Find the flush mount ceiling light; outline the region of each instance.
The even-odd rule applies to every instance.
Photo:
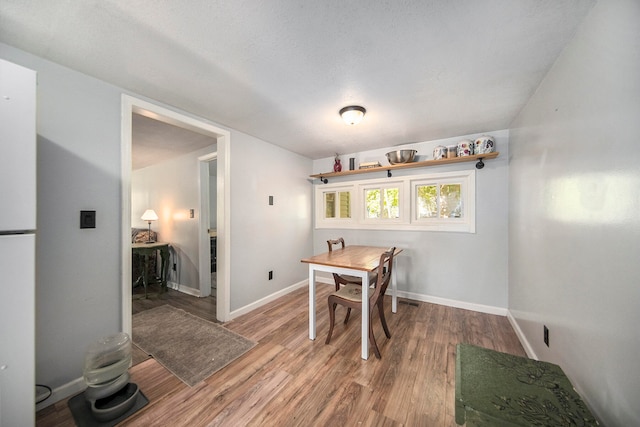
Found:
[[[348,106],[343,108],[338,112],[346,124],[353,125],[358,124],[363,118],[366,112],[365,108],[360,106]]]

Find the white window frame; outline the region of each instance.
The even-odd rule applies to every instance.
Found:
[[[406,181],[395,179],[393,181],[387,180],[376,180],[375,182],[369,181],[365,183],[357,185],[357,192],[358,196],[356,208],[359,214],[355,217],[359,217],[362,224],[366,224],[370,226],[387,226],[391,224],[402,224],[406,222],[407,214],[406,203],[403,202],[406,195]],[[366,215],[366,198],[365,193],[369,190],[380,190],[382,199],[382,192],[386,189],[398,188],[398,193],[399,205],[399,218],[368,218]]]
[[[357,202],[355,201],[356,197],[353,186],[341,184],[342,185],[325,185],[316,187],[316,228],[352,228],[347,226],[348,223],[353,223],[354,215],[354,207]],[[351,218],[341,218],[337,216],[334,218],[325,218],[325,193],[336,193],[336,213],[340,213],[340,197],[337,195],[341,192],[349,192],[350,194],[349,198],[351,203],[350,210]]]
[[[413,225],[423,230],[463,232],[475,233],[475,170],[436,174],[429,176],[413,177],[411,180],[411,221]],[[442,218],[438,217],[430,218],[418,218],[418,212],[417,187],[424,185],[434,185],[437,187],[448,184],[460,184],[463,215],[459,218]]]
[[[317,185],[315,189],[316,194],[315,199],[316,204],[315,227],[319,229],[352,229],[385,230],[431,231],[475,233],[475,170],[426,174],[368,180],[353,181],[348,183],[324,184]],[[452,183],[461,184],[461,196],[463,204],[463,218],[417,218],[417,209],[416,186],[421,185],[440,185]],[[366,213],[365,198],[364,194],[366,189],[383,189],[386,188],[399,188],[399,207],[400,219],[381,218],[370,219],[365,217]],[[339,192],[346,191],[351,192],[351,218],[324,218],[324,194],[328,192]]]

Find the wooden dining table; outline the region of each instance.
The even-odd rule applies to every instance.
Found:
[[[383,247],[350,245],[343,248],[335,249],[331,251],[300,260],[309,265],[309,339],[316,340],[316,319],[315,276],[318,271],[356,276],[361,278],[363,283],[367,284],[371,275],[378,268],[381,254],[390,248]],[[368,359],[369,343],[369,294],[370,290],[368,286],[362,286],[361,339],[361,359]],[[394,263],[391,280],[392,300],[392,312],[396,314],[397,308],[396,257],[395,256],[403,250],[396,247],[394,254]]]

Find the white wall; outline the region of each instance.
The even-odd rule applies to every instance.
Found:
[[[36,382],[55,387],[81,377],[86,346],[102,337],[120,330],[120,215],[120,89],[0,43],[0,57],[38,71],[37,100],[37,214],[38,232],[36,244]],[[79,229],[80,210],[96,210],[96,229]]]
[[[133,228],[148,228],[148,223],[140,219],[146,209],[154,209],[160,219],[151,223],[152,230],[158,232],[158,241],[167,242],[171,245],[171,257],[170,266],[176,262],[176,271],[169,270],[168,280],[173,284],[194,289],[194,293],[199,293],[200,286],[199,273],[199,219],[200,214],[199,187],[199,157],[216,151],[216,145],[177,157],[156,165],[133,171],[131,177],[131,223]],[[194,218],[190,218],[189,210],[194,208]]]
[[[0,43],[0,57],[38,72],[38,124],[38,195],[38,235],[36,253],[36,381],[54,388],[54,397],[44,404],[50,404],[82,389],[82,371],[86,347],[98,339],[121,330],[121,218],[121,96],[124,90]],[[227,233],[231,241],[231,309],[240,308],[283,290],[306,277],[306,270],[300,263],[301,258],[311,253],[310,186],[307,180],[312,161],[252,137],[230,129],[230,158],[231,182],[225,182],[231,193],[231,231]],[[97,228],[80,230],[79,225],[80,210],[97,210]],[[275,195],[276,206],[267,207],[267,195]],[[274,269],[274,281],[267,281],[268,269]]]
[[[508,204],[507,199],[508,181],[509,133],[503,130],[485,133],[495,137],[499,158],[485,161],[485,168],[476,171],[476,234],[426,231],[383,231],[314,229],[314,253],[326,251],[326,240],[342,236],[348,244],[364,244],[380,246],[395,246],[403,248],[403,253],[397,258],[398,288],[401,294],[414,299],[443,303],[460,307],[505,314],[507,305],[507,254]],[[419,160],[433,159],[433,148],[438,145],[453,145],[463,139],[473,139],[484,134],[475,134],[440,140],[417,143],[358,153],[341,155],[343,168],[348,169],[350,157],[356,157],[356,169],[360,162],[377,161],[387,166],[386,152],[403,148],[418,150]],[[475,169],[475,162],[392,171],[394,176],[434,173]],[[314,173],[332,171],[333,157],[313,161]],[[386,172],[375,172],[370,174],[356,175],[355,180],[386,177]],[[330,182],[348,181],[350,177],[330,178]],[[315,185],[324,185],[315,180]]]
[[[312,253],[311,204],[312,187],[308,180],[311,170],[311,160],[237,131],[231,139],[231,158],[234,163],[231,174],[233,196],[231,202],[231,232],[232,238],[231,261],[232,278],[231,312],[307,278],[307,266],[299,261]],[[274,204],[270,207],[268,200],[270,195],[274,197]],[[272,280],[268,280],[269,270],[274,271]]]
[[[637,0],[615,0],[598,3],[512,126],[511,137],[509,307],[533,353],[542,359],[558,363],[605,426],[640,426],[640,371],[637,366],[640,346],[640,162],[638,143],[640,132],[640,4]],[[543,324],[550,328],[550,347],[543,345]]]

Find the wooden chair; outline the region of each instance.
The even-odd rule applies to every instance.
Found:
[[[361,285],[361,278],[356,276],[348,275],[340,275],[333,272],[334,282],[335,280],[336,291],[340,290],[340,286],[343,285],[352,284]],[[341,245],[341,249],[345,247],[344,239],[341,237],[334,240],[327,240],[328,247],[328,251],[332,252],[334,246]],[[370,285],[374,283],[377,279],[377,272],[370,275]]]
[[[373,332],[372,321],[372,313],[377,306],[379,315],[387,339],[391,337],[385,318],[383,305],[385,293],[391,278],[395,246],[382,254],[381,253],[380,261],[377,273],[377,279],[372,289],[369,289],[369,339],[373,346],[376,357],[380,359],[381,357]],[[335,312],[337,304],[341,304],[349,309],[353,308],[362,310],[362,286],[350,283],[344,286],[335,292],[329,295],[328,301],[330,320],[330,327],[325,344],[329,344],[335,324]]]
[[[334,282],[336,291],[339,291],[341,287],[350,284],[358,285],[361,286],[361,278],[356,276],[348,275],[341,275],[333,273]],[[334,240],[327,240],[328,247],[328,251],[332,252],[334,246],[341,245],[341,249],[345,247],[345,240],[341,237]],[[377,279],[377,272],[369,275],[370,285],[375,283]],[[347,308],[347,314],[344,321],[345,325],[348,321],[351,313],[351,308]]]

